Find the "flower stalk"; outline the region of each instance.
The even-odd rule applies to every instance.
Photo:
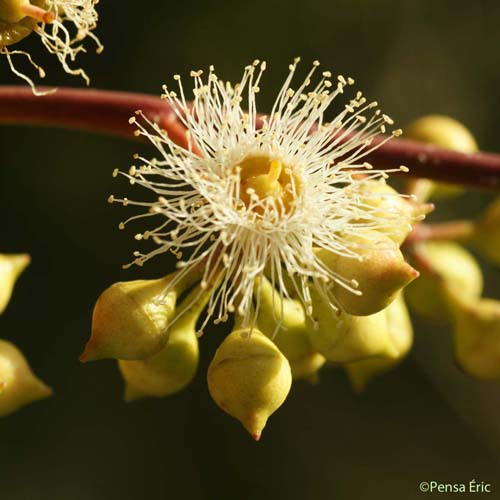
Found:
[[[475,226],[473,221],[469,220],[455,220],[439,223],[421,223],[415,226],[405,241],[405,245],[413,245],[419,242],[429,240],[466,240],[474,234]]]
[[[129,119],[137,110],[141,110],[145,117],[156,123],[167,132],[170,138],[182,147],[188,145],[184,127],[167,102],[155,96],[144,94],[98,90],[84,90],[68,88],[60,88],[57,92],[39,97],[33,95],[29,88],[14,86],[1,86],[0,91],[0,125],[10,125],[15,124],[70,128],[117,136],[135,140],[144,140],[133,133],[136,127],[129,123]],[[500,154],[488,153],[465,154],[414,141],[398,138],[387,142],[370,152],[364,159],[382,169],[394,169],[404,164],[410,170],[406,175],[454,183],[481,189],[500,190]],[[386,137],[381,135],[374,138],[373,144],[384,141]],[[349,140],[349,135],[344,140]]]

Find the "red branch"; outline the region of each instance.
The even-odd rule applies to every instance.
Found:
[[[139,139],[133,134],[137,127],[128,123],[129,119],[138,110],[143,111],[146,116],[168,131],[170,138],[181,145],[187,147],[185,130],[168,104],[158,97],[145,94],[86,89],[59,88],[56,92],[42,96],[34,96],[29,88],[16,86],[0,86],[0,124],[34,125],[82,130],[100,134],[107,134],[135,140]],[[44,88],[37,88],[41,91],[49,90]]]
[[[475,229],[475,222],[471,220],[453,220],[444,222],[428,224],[424,223],[417,224],[405,240],[405,245],[415,245],[422,241],[435,240],[467,240],[473,237]]]
[[[146,116],[160,124],[168,133],[171,138],[182,146],[186,145],[185,131],[169,105],[158,97],[149,95],[111,91],[61,88],[54,93],[41,97],[34,96],[29,88],[23,87],[6,86],[0,88],[0,124],[42,125],[77,129],[135,139],[133,126],[127,122],[136,110],[142,110]],[[484,189],[500,189],[500,155],[489,153],[464,154],[404,139],[392,139],[365,157],[365,160],[370,162],[378,168],[391,169],[404,165],[410,169],[409,176],[451,182]],[[375,141],[381,141],[385,138],[381,136]]]

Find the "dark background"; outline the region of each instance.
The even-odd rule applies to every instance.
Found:
[[[206,368],[223,333],[215,328],[201,339],[202,363],[196,380],[186,391],[162,400],[124,404],[121,399],[123,385],[113,360],[81,365],[77,359],[88,336],[93,303],[101,291],[114,281],[159,276],[169,271],[171,262],[159,258],[144,268],[121,271],[120,264],[128,262],[136,244],[132,237],[136,228],[122,233],[116,229],[125,209],[105,203],[109,193],[126,194],[128,185],[111,177],[113,168],[127,169],[134,151],[148,152],[148,148],[118,139],[68,131],[2,126],[0,133],[0,174],[1,252],[30,252],[34,261],[19,283],[11,305],[0,319],[0,336],[14,341],[26,354],[37,374],[55,388],[55,396],[0,421],[0,499],[5,500],[126,500],[177,498],[197,500],[270,499],[409,500],[423,497],[418,488],[420,481],[463,483],[472,479],[493,483],[491,498],[500,498],[500,385],[467,379],[453,365],[450,333],[445,327],[418,323],[415,350],[400,368],[374,382],[363,397],[354,396],[341,370],[325,369],[319,386],[296,383],[286,403],[270,420],[260,443],[254,443],[238,422],[221,412],[209,398],[205,380]],[[159,93],[163,82],[171,82],[171,75],[214,64],[223,79],[238,80],[244,65],[256,58],[267,59],[269,68],[262,85],[261,111],[269,105],[292,57],[301,55],[306,64],[317,58],[330,70],[355,77],[357,84],[402,126],[419,115],[436,112],[452,115],[472,129],[483,149],[500,151],[500,2],[475,0],[328,0],[290,1],[257,0],[250,2],[148,0],[101,1],[98,33],[107,49],[99,58],[91,52],[81,58],[96,87]],[[67,78],[34,39],[25,44],[48,71],[47,83],[79,85],[79,80]],[[441,211],[455,216],[476,212],[492,195],[470,193],[458,201],[443,204]],[[499,297],[500,270],[486,266],[487,295]],[[1,83],[15,83],[2,59],[0,66]]]

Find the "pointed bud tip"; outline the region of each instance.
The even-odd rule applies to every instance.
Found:
[[[26,402],[25,404],[45,399],[52,396],[54,392],[52,388],[47,385],[41,380],[37,377],[33,375],[33,378],[27,382],[26,389]]]
[[[41,387],[40,385],[40,390],[39,395],[40,399],[44,399],[50,397],[54,394],[54,390],[50,387],[42,383]]]
[[[359,368],[359,363],[354,363],[346,366],[346,372],[352,389],[354,393],[358,396],[360,396],[364,393],[369,381],[369,377]]]
[[[257,442],[259,442],[261,437],[261,432],[256,432],[252,434],[252,438]]]
[[[83,352],[79,357],[79,361],[83,363],[87,363],[88,362],[97,360],[98,358],[93,357],[92,353],[92,349],[88,349],[88,343]]]
[[[25,269],[31,262],[31,256],[28,254],[17,254],[12,256],[12,261],[17,269],[21,271]]]
[[[261,436],[264,428],[267,422],[267,417],[265,417],[261,414],[255,414],[252,415],[246,419],[240,421],[244,427],[256,442],[260,441]]]
[[[85,363],[89,361],[91,361],[88,350],[88,343],[87,345],[82,353],[79,357],[79,361],[83,363]]]
[[[353,391],[356,395],[360,396],[365,392],[368,380],[355,380],[351,379],[351,386]]]
[[[405,277],[410,280],[412,280],[416,279],[419,275],[419,271],[415,269],[412,265],[405,261],[402,261],[399,269],[399,273],[401,277]]]
[[[407,263],[407,267],[409,276],[412,280],[417,278],[420,276],[420,272]]]
[[[128,384],[125,387],[123,399],[125,403],[131,403],[146,397],[141,391]]]
[[[92,338],[87,342],[82,353],[79,357],[79,362],[85,363],[99,360],[107,358],[103,355],[99,351],[99,346],[96,345]]]
[[[431,213],[435,210],[435,205],[434,203],[428,202],[429,203],[424,203],[420,204],[420,209],[422,214],[427,215]]]

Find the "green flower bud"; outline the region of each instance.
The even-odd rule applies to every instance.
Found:
[[[328,252],[322,249],[317,250],[317,255],[331,271],[355,281],[357,285],[358,294],[339,285],[334,290],[334,294],[341,308],[347,313],[358,316],[372,315],[388,306],[394,299],[397,293],[420,274],[406,262],[400,250],[390,238],[374,231],[366,231],[361,235],[351,236],[352,248],[356,250],[358,258],[349,257]]]
[[[126,383],[125,394],[125,401],[132,401],[147,397],[164,397],[179,391],[188,385],[194,377],[198,366],[199,354],[198,339],[196,333],[196,323],[210,296],[210,292],[204,292],[198,285],[185,299],[176,312],[179,317],[170,328],[167,345],[159,352],[153,356],[142,360],[132,361],[118,360],[119,368]]]
[[[268,418],[273,413],[283,404],[291,388],[292,376],[289,362],[271,340],[257,330],[247,330],[236,330],[226,337],[216,352],[208,370],[208,383],[209,391],[213,399],[221,409],[239,420],[255,440],[259,440]]]
[[[500,265],[500,196],[493,201],[482,215],[474,226],[474,231],[471,243],[489,259],[496,264]]]
[[[387,332],[387,323],[385,310],[368,316],[353,316],[340,311],[334,311],[327,301],[322,299],[315,290],[310,289],[313,309],[313,315],[311,319],[314,323],[309,331],[313,348],[320,353],[329,361],[337,363],[348,363],[381,355],[393,357],[397,355]]]
[[[466,300],[455,291],[450,291],[448,295],[451,310],[453,315],[454,326],[455,353],[457,362],[462,369],[471,376],[488,380],[500,380],[500,301],[489,299]]]
[[[276,345],[289,361],[294,379],[304,379],[314,381],[320,368],[326,361],[324,357],[313,349],[308,332],[310,328],[302,304],[297,300],[285,298],[281,299],[280,295],[273,287],[269,280],[264,277],[256,287],[256,291],[258,296],[259,310],[257,321],[258,328],[267,336],[273,339]]]
[[[11,343],[5,340],[0,340],[0,416],[5,416],[16,411],[22,407],[30,403],[47,397],[52,394],[52,390],[34,375],[22,353]]]
[[[16,254],[12,255],[0,254],[0,314],[3,313],[9,302],[12,294],[15,283],[19,276],[30,263],[30,256],[26,254]]]
[[[429,115],[416,120],[405,128],[405,134],[410,139],[427,143],[452,150],[467,153],[473,153],[478,151],[478,146],[474,138],[468,129],[459,122],[449,117],[440,115]],[[427,198],[430,196],[438,198],[450,197],[459,195],[464,192],[464,188],[459,186],[446,183],[438,183],[427,180],[419,180],[419,190],[422,198]]]
[[[465,298],[473,299],[480,296],[483,288],[483,280],[481,270],[473,256],[466,250],[458,244],[450,241],[428,241],[419,245],[419,251],[437,273],[437,277],[428,273],[423,273],[420,278],[406,288],[405,293],[408,304],[415,312],[429,319],[445,321],[449,318],[445,288],[455,290]]]
[[[80,359],[83,362],[109,358],[128,360],[135,360],[147,358],[160,351],[166,344],[168,340],[168,326],[175,314],[176,302],[179,296],[198,277],[190,276],[172,286],[171,282],[176,279],[177,273],[173,273],[163,278],[155,280],[142,280],[116,283],[103,292],[97,301],[94,309],[92,321],[92,334]]]
[[[385,180],[368,180],[360,185],[361,195],[360,206],[365,205],[371,209],[375,208],[381,210],[370,214],[372,218],[378,218],[386,220],[394,219],[394,225],[390,228],[382,228],[378,231],[385,234],[399,246],[406,239],[407,235],[411,232],[413,224],[424,219],[427,214],[431,211],[432,205],[419,204],[403,197],[395,190],[385,182]]]
[[[349,363],[344,365],[354,390],[359,393],[363,391],[369,381],[374,377],[385,372],[398,364],[408,353],[411,348],[413,341],[413,331],[409,315],[404,300],[403,295],[401,292],[392,303],[382,312],[385,316],[386,320],[386,327],[389,338],[392,345],[392,349],[384,354],[376,357],[361,360],[353,363]]]

